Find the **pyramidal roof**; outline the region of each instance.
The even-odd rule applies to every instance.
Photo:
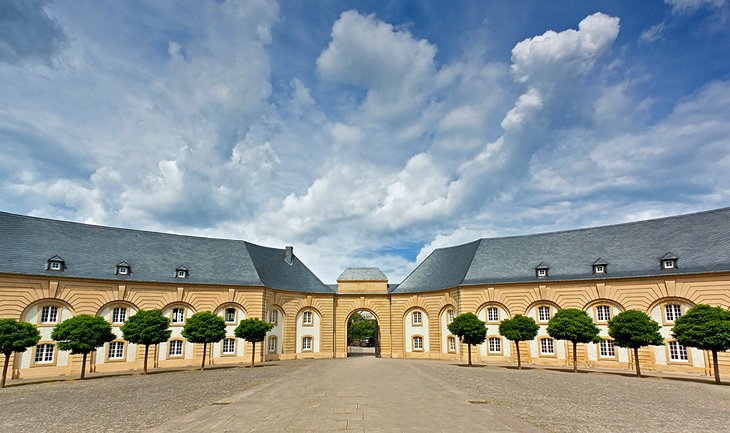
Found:
[[[730,271],[730,207],[710,211],[621,224],[522,236],[481,239],[462,245],[434,250],[393,292],[402,293],[441,290],[458,286],[471,285],[566,280],[592,280],[667,275],[678,275]],[[668,254],[677,258],[677,268],[663,270],[659,263]],[[606,274],[594,274],[592,266],[598,259],[606,265]],[[537,277],[535,270],[541,264],[549,268],[548,278]]]
[[[285,261],[285,250],[260,246],[246,241],[198,237],[101,226],[26,216],[0,212],[0,273],[57,277],[169,283],[181,281],[176,276],[176,270],[181,267],[188,271],[184,282],[194,284],[262,286],[289,291],[333,293],[332,289],[323,283],[294,255],[291,265]],[[63,257],[64,271],[55,271],[47,268],[48,260],[55,256]],[[118,275],[114,268],[121,262],[128,263],[132,272],[126,275]]]

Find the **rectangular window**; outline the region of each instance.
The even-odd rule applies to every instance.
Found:
[[[34,359],[34,363],[38,364],[47,363],[52,363],[54,358],[54,354],[55,344],[40,344],[36,346]]]
[[[689,357],[687,349],[685,346],[681,345],[676,341],[668,342],[670,358],[671,361],[685,362],[689,360]]]
[[[276,309],[272,309],[269,314],[269,322],[272,323],[276,324],[278,321],[278,312]]]
[[[113,341],[108,344],[108,356],[107,354],[108,359],[124,359],[124,342],[118,341]]]
[[[222,353],[225,354],[234,354],[235,352],[235,339],[233,338],[226,338],[223,340]]]
[[[236,318],[236,309],[234,308],[227,308],[225,309],[224,318],[225,322],[235,322]]]
[[[183,342],[182,340],[172,340],[170,341],[169,342],[169,352],[168,352],[170,357],[175,357],[182,356]]]
[[[601,305],[596,307],[596,318],[598,322],[608,322],[611,318],[610,306],[605,305]]]
[[[616,358],[615,346],[613,341],[609,339],[602,339],[599,344],[599,353],[601,358]]]
[[[553,355],[555,354],[554,347],[554,340],[551,338],[544,338],[540,340],[540,353],[544,355]]]
[[[453,322],[455,315],[454,310],[448,310],[447,313],[447,323],[449,323],[449,324]]]
[[[665,304],[665,316],[666,322],[673,322],[682,315],[682,310],[680,304]]]
[[[313,323],[313,313],[310,311],[305,311],[303,314],[303,324],[306,325],[312,325]]]
[[[487,321],[490,322],[498,322],[499,320],[499,311],[498,307],[488,307],[487,310]]]
[[[312,349],[313,337],[304,337],[302,341],[302,350],[307,351],[311,351]]]
[[[177,307],[172,309],[172,314],[171,321],[174,325],[175,324],[183,323],[185,318],[185,309],[180,307]]]
[[[113,309],[112,314],[112,323],[124,323],[126,319],[127,312],[127,308],[125,307],[117,307]]]
[[[489,352],[492,353],[501,353],[502,349],[501,348],[501,338],[496,337],[492,337],[488,339]]]
[[[271,353],[276,353],[277,351],[277,338],[275,337],[269,337],[268,342],[268,351]]]
[[[541,322],[548,322],[551,318],[551,307],[549,306],[539,306],[538,309],[538,321]]]
[[[416,350],[423,350],[423,337],[419,336],[415,336],[414,338],[413,336],[413,349]]]
[[[450,352],[455,352],[456,350],[456,338],[454,337],[449,337],[448,339],[448,343],[449,347],[448,348]]]
[[[56,323],[58,319],[58,307],[54,306],[43,306],[41,309],[40,319],[40,323]]]
[[[50,268],[53,270],[61,270],[61,263],[56,261],[52,262],[51,263]]]
[[[422,323],[422,313],[419,311],[414,311],[412,314],[412,324],[415,325],[421,325]]]

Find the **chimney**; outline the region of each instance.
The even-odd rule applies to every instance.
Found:
[[[287,264],[292,265],[293,259],[293,246],[286,246],[285,249],[285,256],[284,260]]]

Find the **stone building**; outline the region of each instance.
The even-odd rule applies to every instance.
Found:
[[[518,314],[532,316],[540,325],[539,337],[520,346],[524,362],[559,366],[570,364],[568,342],[552,340],[545,331],[547,321],[560,308],[584,308],[599,326],[603,340],[597,344],[579,345],[579,365],[630,370],[636,361],[628,351],[614,346],[607,332],[607,321],[622,310],[637,309],[647,312],[661,325],[666,345],[641,349],[639,359],[642,369],[704,375],[712,374],[708,353],[676,344],[669,333],[675,319],[694,304],[701,303],[730,307],[730,208],[646,221],[542,234],[477,240],[466,244],[436,250],[399,284],[392,284],[378,268],[347,268],[333,285],[326,285],[299,260],[291,247],[276,249],[237,240],[213,239],[89,225],[0,213],[0,316],[36,323],[43,338],[36,347],[12,358],[12,377],[21,378],[74,374],[80,370],[81,357],[58,350],[49,333],[56,324],[76,314],[94,314],[107,318],[119,338],[96,351],[89,359],[91,371],[116,371],[142,368],[144,351],[122,340],[119,326],[139,309],[161,309],[172,321],[172,337],[150,351],[150,366],[159,367],[198,365],[203,347],[185,341],[180,333],[186,318],[198,311],[213,311],[226,321],[228,336],[208,353],[211,364],[240,363],[250,360],[252,345],[233,336],[233,328],[245,317],[259,317],[275,325],[264,344],[256,347],[259,360],[347,357],[347,321],[354,312],[366,310],[378,320],[378,354],[383,357],[460,360],[465,349],[446,327],[455,315],[472,311],[488,324],[487,341],[472,352],[477,362],[514,363],[514,345],[498,335],[498,322]],[[730,372],[730,356],[725,352],[720,357],[723,374]]]

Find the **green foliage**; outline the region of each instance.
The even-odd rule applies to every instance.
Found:
[[[261,320],[257,318],[250,318],[241,321],[234,331],[235,336],[250,342],[263,342],[267,334],[275,326],[272,324]]]
[[[19,322],[14,319],[2,319],[0,322],[0,353],[8,355],[14,352],[23,352],[29,347],[35,346],[41,337],[39,332],[36,326],[30,323],[24,322]]]
[[[660,325],[643,312],[636,310],[628,310],[618,314],[609,321],[608,326],[608,333],[614,340],[614,344],[619,347],[635,349],[650,345],[664,345],[664,340],[659,331]]]
[[[361,340],[365,338],[373,339],[376,337],[377,329],[377,321],[374,319],[369,319],[365,317],[359,312],[355,312],[348,321],[348,341],[352,341]]]
[[[600,341],[599,333],[599,329],[585,311],[574,308],[560,309],[550,320],[547,327],[547,333],[553,338],[560,340],[566,340],[575,343],[588,343],[592,342],[596,343]]]
[[[483,343],[486,338],[487,329],[483,321],[481,321],[474,313],[466,313],[456,316],[454,319],[448,326],[449,331],[460,338],[463,343],[470,345],[477,345]]]
[[[203,343],[201,344],[214,343],[220,341],[226,336],[225,324],[224,319],[213,313],[208,311],[202,311],[194,314],[189,318],[186,321],[181,334],[184,338],[193,343]]]
[[[58,342],[58,347],[60,350],[69,351],[73,354],[86,354],[93,351],[98,347],[102,347],[105,343],[115,340],[116,336],[112,331],[110,324],[102,317],[85,314],[81,314],[68,319],[55,326],[51,334],[51,338]]]
[[[704,304],[698,304],[690,309],[684,314],[676,320],[672,332],[679,344],[704,350],[717,351],[725,351],[730,349],[730,311],[720,307],[714,307]]]
[[[164,316],[160,310],[140,310],[135,314],[128,318],[120,328],[123,334],[123,338],[131,343],[145,345],[145,346],[157,344],[167,341],[171,335],[170,324],[170,319]]]
[[[501,322],[499,326],[499,333],[507,339],[511,341],[528,341],[532,340],[536,337],[539,330],[539,325],[536,324],[535,320],[530,317],[517,314],[511,319],[506,319]]]

